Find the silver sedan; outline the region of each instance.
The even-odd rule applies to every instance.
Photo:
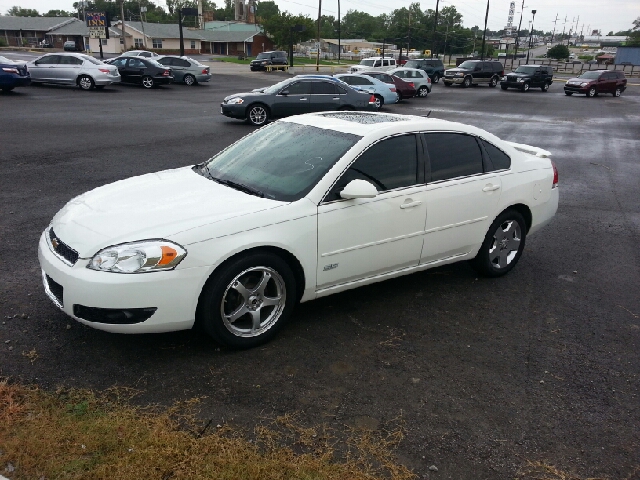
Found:
[[[101,89],[105,86],[120,82],[121,78],[117,68],[106,64],[90,56],[79,53],[50,53],[28,63],[28,68],[31,74],[32,84],[43,83],[50,83],[68,85],[76,85],[85,91],[94,88]]]
[[[154,59],[164,66],[170,67],[173,73],[175,82],[183,82],[187,85],[191,86],[203,82],[208,82],[211,78],[210,67],[202,64],[196,60],[185,56],[181,57],[177,56],[162,56],[162,57]]]

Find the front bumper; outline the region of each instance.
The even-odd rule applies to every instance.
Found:
[[[589,85],[582,87],[578,85],[571,85],[565,84],[564,89],[565,92],[568,92],[582,94],[586,94],[592,85]]]
[[[221,103],[221,114],[231,118],[242,119],[246,118],[246,104],[227,104]]]
[[[464,80],[465,77],[446,77],[446,76],[442,79],[446,82],[456,84],[462,84]]]
[[[68,315],[81,323],[101,330],[118,333],[152,333],[174,331],[192,328],[195,320],[195,312],[199,295],[209,273],[208,267],[178,269],[170,271],[139,274],[121,274],[95,271],[87,268],[88,260],[79,259],[75,265],[70,266],[62,262],[50,249],[45,236],[46,232],[41,236],[38,248],[38,255],[45,285],[45,291],[52,301]],[[157,309],[146,321],[132,324],[121,324],[99,323],[80,318],[74,314],[74,306],[105,309]],[[49,283],[47,276],[56,283]]]

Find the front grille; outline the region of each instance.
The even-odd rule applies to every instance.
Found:
[[[78,252],[74,250],[67,245],[58,238],[52,228],[48,232],[51,245],[56,253],[65,260],[72,265],[76,263],[79,257]]]
[[[19,75],[23,76],[27,76],[27,72],[28,72],[26,67],[18,67],[17,69],[19,73]]]
[[[507,76],[507,81],[512,82],[517,82],[517,78],[519,77],[513,76]]]
[[[56,299],[62,308],[63,305],[63,287],[52,279],[52,278],[45,274],[48,289],[51,295]]]

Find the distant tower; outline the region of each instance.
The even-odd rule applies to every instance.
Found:
[[[246,11],[245,7],[244,2],[243,0],[234,0],[235,4],[235,20],[244,22],[246,19]]]
[[[246,13],[247,11],[246,19],[247,23],[256,23],[256,4],[255,0],[249,0],[247,6]]]
[[[508,20],[507,25],[505,28],[505,36],[510,36],[512,35],[513,25],[513,21],[515,10],[515,1],[512,1],[510,4],[508,16]]]

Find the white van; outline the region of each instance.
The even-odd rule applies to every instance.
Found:
[[[395,58],[389,58],[385,56],[384,58],[380,57],[371,57],[361,60],[360,64],[352,66],[348,69],[348,73],[358,73],[364,71],[384,71],[397,67]]]

